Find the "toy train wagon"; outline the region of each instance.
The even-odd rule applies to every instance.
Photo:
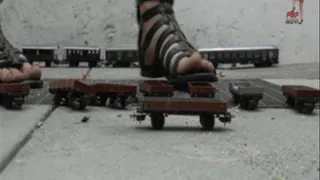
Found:
[[[256,109],[259,103],[259,99],[260,101],[263,97],[264,89],[259,87],[255,87],[250,84],[251,83],[243,82],[232,82],[230,83],[229,84],[229,90],[233,97],[233,99],[236,104],[240,104],[240,108],[250,110],[252,110]]]
[[[143,97],[139,103],[140,105],[137,109],[137,114],[133,114],[132,117],[139,121],[143,121],[148,114],[151,119],[151,124],[154,129],[158,130],[163,129],[165,122],[165,117],[170,114],[177,115],[198,115],[200,118],[200,123],[205,130],[213,130],[215,123],[215,117],[218,117],[221,122],[226,123],[231,122],[231,114],[227,110],[227,105],[226,103],[209,98],[193,98],[185,99],[181,98],[163,97]]]
[[[275,64],[279,64],[279,48],[275,46],[258,46],[254,47],[233,47],[211,48],[207,48],[199,49],[200,52],[204,58],[209,60],[213,62],[216,67],[220,64],[237,64],[235,63],[244,64],[254,64],[256,68],[257,67],[269,67]]]
[[[106,60],[108,64],[108,65],[112,65],[114,67],[130,67],[130,65],[138,60],[138,55],[137,48],[129,47],[118,47],[120,48],[112,47],[114,48],[110,48],[106,49],[105,54]]]
[[[319,101],[320,97],[320,90],[306,86],[287,85],[283,85],[282,87],[283,95],[287,97],[287,104],[292,107],[295,108],[298,112],[306,114],[311,114],[315,108],[315,104]]]
[[[70,67],[78,67],[80,62],[87,62],[89,67],[97,67],[98,64],[101,58],[101,50],[99,47],[93,46],[64,46],[65,52],[66,57],[65,58],[66,62],[68,63]]]
[[[92,94],[90,98],[91,99],[90,101],[92,105],[96,105],[97,104],[101,106],[105,106],[107,102],[108,99],[109,101],[109,105],[113,105],[117,102],[119,102],[122,108],[125,108],[127,105],[127,101],[129,97],[135,98],[136,97],[137,87],[132,85],[117,84],[107,83],[98,83],[100,84],[95,84],[91,85],[91,90]]]
[[[203,48],[199,50],[203,57],[213,62],[216,67],[220,64],[253,64],[257,67],[268,67],[279,63],[279,48],[275,46],[254,46],[252,47],[232,47],[210,48]],[[78,67],[80,62],[88,62],[90,67],[96,67],[99,61],[101,61],[101,48],[94,46],[64,46],[66,56],[66,60],[69,64],[70,67]],[[130,47],[113,47],[105,49],[105,59],[104,59],[107,63],[107,65],[111,65],[114,67],[129,67],[133,63],[138,62],[138,52],[136,47]],[[51,65],[52,60],[56,58],[53,53],[58,47],[50,46],[45,46],[38,45],[34,46],[24,46],[23,51],[30,60],[31,61],[45,61],[47,66]],[[43,60],[44,56],[44,59],[51,59],[49,60]]]
[[[48,67],[50,67],[52,63],[53,62],[57,61],[57,56],[55,53],[56,49],[57,51],[57,46],[53,46],[29,45],[25,45],[23,46],[22,47],[22,51],[31,64],[34,62],[45,62],[45,66]]]
[[[92,90],[89,85],[79,80],[71,79],[56,79],[58,80],[53,80],[50,85],[49,92],[54,95],[53,101],[56,106],[65,105],[75,109],[83,110],[88,105],[89,101],[89,96],[92,92]]]
[[[0,83],[0,103],[8,109],[12,109],[21,108],[24,102],[24,98],[29,94],[30,90],[30,88],[28,84],[26,83],[7,83],[9,84],[4,83]]]

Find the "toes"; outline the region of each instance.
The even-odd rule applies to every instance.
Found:
[[[209,62],[211,61],[205,60],[201,60],[201,67],[204,69],[208,70],[208,72],[214,72],[215,69],[213,63]]]
[[[21,72],[27,77],[29,78],[27,79],[37,79],[41,77],[41,70],[39,66],[37,65],[32,65],[29,63],[24,63],[21,69]]]
[[[199,69],[207,70],[205,71],[209,72],[214,72],[215,69],[213,65],[210,61],[202,59],[201,55],[198,53],[194,53],[192,56],[183,58],[179,63],[178,70],[179,73],[184,72],[191,71]]]
[[[0,75],[1,73],[0,78],[1,78],[0,81],[5,82],[9,82],[22,81],[26,79],[25,77],[18,69],[14,68],[3,68],[2,70],[1,68]]]

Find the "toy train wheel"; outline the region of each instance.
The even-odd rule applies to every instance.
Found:
[[[161,113],[152,113],[150,114],[151,120],[151,124],[153,129],[158,130],[159,130],[163,129],[165,122],[165,118],[163,114]]]
[[[98,63],[97,61],[91,61],[93,62],[89,62],[88,65],[90,68],[97,67]]]
[[[299,113],[308,114],[312,114],[313,111],[315,107],[315,103],[306,103],[300,102],[298,103],[297,103],[295,108],[296,108]]]
[[[123,109],[126,108],[127,104],[127,100],[126,102],[127,98],[128,97],[121,97],[120,100],[120,104]]]
[[[84,96],[86,95],[80,94],[78,94],[74,92],[69,92],[67,97],[68,101],[68,106],[73,108],[74,109],[82,110],[85,109],[85,108],[88,104],[88,99]]]
[[[112,105],[116,102],[117,98],[115,97],[110,97],[109,100],[109,105]]]
[[[106,105],[108,98],[105,96],[99,96],[99,106],[106,106]]]
[[[62,97],[61,96],[59,93],[55,93],[53,100],[54,101],[54,105],[56,106],[60,106],[61,104]]]
[[[45,63],[46,68],[47,67],[51,67],[52,62],[49,60],[48,59]]]
[[[13,107],[13,97],[11,96],[4,96],[3,103],[6,109],[12,109]]]
[[[3,102],[6,109],[10,109],[17,108],[17,109],[21,108],[24,102],[24,97],[21,97],[17,96],[19,97],[9,96],[5,96],[4,98],[4,102]]]
[[[240,103],[240,108],[244,109],[248,109],[248,103],[250,102],[243,100],[241,100]]]
[[[238,104],[240,101],[240,96],[238,95],[233,95],[233,99],[234,103]]]
[[[292,97],[287,96],[286,102],[287,104],[288,105],[292,107],[296,106],[295,105],[295,99]]]
[[[213,114],[207,113],[209,114],[205,113],[203,114],[201,114],[200,117],[200,123],[203,129],[206,130],[212,130],[214,127],[215,123],[215,119]]]
[[[253,110],[257,108],[258,104],[258,102],[254,100],[249,100],[245,99],[240,101],[240,106],[242,109]]]
[[[79,110],[84,110],[88,104],[88,101],[86,97],[85,96],[81,96],[80,99]]]

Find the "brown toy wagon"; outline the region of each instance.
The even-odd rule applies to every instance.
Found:
[[[91,85],[93,95],[91,98],[91,104],[95,105],[96,104],[100,105],[101,106],[105,106],[107,102],[108,99],[109,101],[109,105],[113,105],[117,102],[119,102],[122,108],[124,108],[128,105],[127,101],[129,97],[133,97],[132,98],[136,96],[137,88],[136,86],[130,85],[117,84],[107,83],[98,83],[100,84],[95,84]]]
[[[189,82],[188,85],[189,93],[191,97],[197,97],[210,98],[214,98],[215,96],[216,90],[217,89],[210,84],[211,83],[205,82]]]
[[[62,105],[66,105],[75,109],[83,110],[88,104],[88,96],[91,92],[91,90],[90,86],[79,80],[71,79],[56,79],[58,80],[53,80],[50,85],[49,92],[54,95],[54,104],[57,106]]]
[[[7,83],[9,84],[4,83],[0,83],[0,94],[1,104],[4,106],[8,109],[12,109],[19,108],[23,105],[25,96],[26,96],[29,94],[30,90],[30,86],[26,83]]]
[[[147,81],[142,81],[139,85],[139,91],[145,96],[166,97],[172,97],[174,93],[174,87],[166,82],[167,81],[161,81],[145,80]]]
[[[292,107],[296,109],[298,112],[306,114],[311,114],[315,108],[315,104],[319,101],[320,94],[320,90],[313,88],[305,86],[289,85],[283,85],[282,87],[283,95],[287,97],[287,104]]]
[[[198,115],[200,118],[200,123],[205,130],[213,130],[215,123],[215,117],[218,117],[222,123],[227,123],[231,122],[231,114],[227,110],[227,104],[223,102],[209,98],[194,98],[186,99],[180,98],[162,97],[164,98],[156,97],[145,97],[140,100],[140,106],[137,110],[137,114],[130,115],[138,121],[142,121],[145,120],[146,115],[150,115],[152,127],[157,130],[163,129],[165,122],[165,116],[170,114],[175,115]]]

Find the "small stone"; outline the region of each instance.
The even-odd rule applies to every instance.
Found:
[[[275,117],[271,117],[271,120],[275,120]]]
[[[81,120],[81,122],[85,123],[89,121],[90,117],[84,116]]]
[[[119,114],[118,113],[117,117],[121,117],[123,115]]]

